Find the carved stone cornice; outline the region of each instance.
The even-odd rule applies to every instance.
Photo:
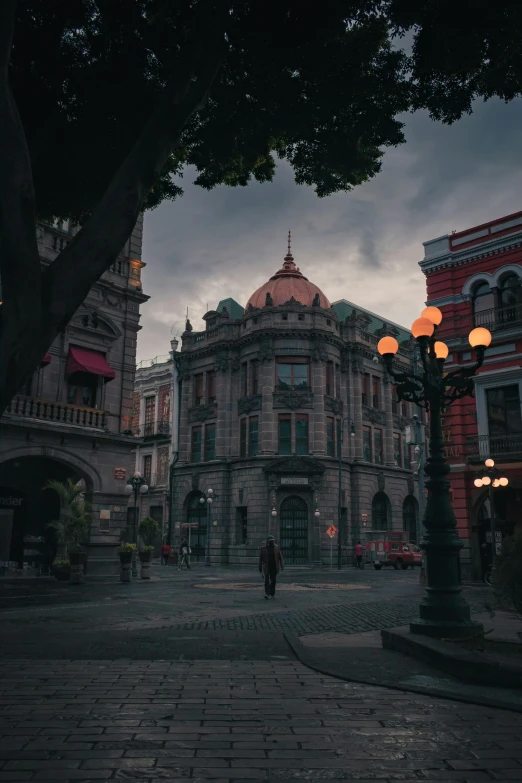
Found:
[[[274,392],[273,397],[273,408],[289,408],[293,410],[300,408],[313,408],[313,393],[309,391],[290,391],[284,391]]]
[[[203,422],[210,418],[217,417],[217,403],[213,403],[206,405],[201,405],[190,409],[188,413],[190,422]]]
[[[262,405],[262,396],[261,394],[244,397],[238,400],[238,415],[249,413],[256,410],[260,410]]]
[[[325,470],[325,466],[319,461],[310,457],[294,455],[290,457],[278,459],[266,465],[263,469],[265,473],[272,474],[282,474],[286,475],[299,474],[318,476],[322,475]]]
[[[329,411],[337,415],[341,415],[343,411],[343,401],[340,399],[325,395],[324,402],[324,407],[326,411]]]
[[[362,407],[363,419],[370,422],[374,424],[385,424],[385,412],[364,406]]]

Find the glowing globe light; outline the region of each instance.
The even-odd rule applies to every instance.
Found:
[[[426,318],[417,318],[413,323],[411,329],[412,333],[415,338],[424,337],[429,337],[433,334],[435,327],[432,321]]]
[[[485,466],[488,468],[493,468],[495,464],[494,460],[491,458],[489,458],[485,460]]]
[[[385,336],[378,342],[377,349],[380,355],[392,354],[396,354],[399,349],[399,345],[396,339],[390,336]]]
[[[500,485],[504,487],[508,485],[509,481],[507,477],[501,477],[499,480]]]
[[[479,347],[487,347],[490,345],[492,338],[491,333],[486,329],[482,327],[474,328],[469,335],[469,341],[470,345],[474,348]]]
[[[447,345],[443,342],[437,341],[434,346],[436,358],[439,359],[445,360],[449,353],[449,349]]]
[[[482,487],[483,484],[482,479],[478,478],[474,480],[474,484],[476,488]]]
[[[421,312],[421,317],[430,320],[437,327],[441,322],[443,317],[442,313],[440,309],[434,306],[428,306]]]
[[[491,479],[489,476],[485,476],[484,478],[483,476],[482,483],[483,485],[487,486],[491,484]]]
[[[500,483],[498,479],[494,479],[492,483],[492,485],[495,489],[496,488],[500,486]]]

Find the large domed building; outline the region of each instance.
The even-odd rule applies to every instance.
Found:
[[[342,298],[331,304],[323,291],[301,272],[291,253],[289,236],[288,251],[281,268],[250,296],[245,308],[229,297],[203,316],[206,330],[197,333],[187,320],[180,355],[181,396],[179,457],[175,466],[172,485],[172,542],[190,533],[193,558],[209,556],[213,562],[251,563],[267,534],[273,534],[280,543],[287,563],[296,565],[330,563],[330,540],[325,532],[330,525],[340,528],[343,562],[352,562],[354,543],[365,538],[367,530],[407,529],[413,541],[417,538],[417,502],[409,447],[403,434],[412,414],[409,403],[398,403],[382,363],[375,361],[377,341],[385,334],[395,335],[401,345],[396,361],[407,369],[412,359],[409,332]]]

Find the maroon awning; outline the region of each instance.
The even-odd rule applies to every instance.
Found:
[[[69,351],[66,368],[66,374],[70,375],[77,372],[83,372],[92,374],[102,376],[106,382],[115,379],[115,372],[109,365],[106,360],[104,355],[100,352],[74,346],[70,346]]]
[[[40,368],[44,367],[51,363],[51,357],[50,353],[46,353],[42,359],[40,363]]]

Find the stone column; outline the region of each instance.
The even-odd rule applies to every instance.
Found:
[[[312,365],[311,372],[312,377],[311,382],[314,396],[313,409],[313,456],[326,457],[326,427],[324,401],[325,391],[325,365],[323,361],[319,360],[315,360]]]
[[[385,415],[384,448],[384,463],[389,466],[394,466],[393,424],[392,403],[392,386],[389,375],[386,372],[383,378],[383,391]]]
[[[191,431],[189,425],[189,419],[188,412],[191,405],[193,390],[193,376],[184,376],[182,381],[181,404],[180,426],[179,437],[179,463],[186,463],[190,461]]]
[[[226,458],[227,454],[228,429],[227,422],[227,404],[230,392],[230,367],[228,366],[224,371],[219,367],[217,371],[216,382],[217,412],[216,431],[216,458]]]
[[[277,450],[277,418],[273,410],[274,372],[274,359],[262,361],[260,368],[260,385],[262,397],[262,403],[260,427],[260,451],[261,455],[274,455]]]
[[[343,428],[343,445],[342,454],[343,460],[352,458],[353,443],[354,439],[351,436],[351,421],[342,422],[348,415],[353,421],[353,405],[351,399],[349,379],[349,375],[347,368],[341,367],[340,372],[340,397],[343,402],[343,407],[341,411],[341,425]],[[336,418],[336,434],[338,431],[338,421]]]
[[[352,377],[352,407],[355,430],[354,457],[354,461],[362,461],[363,457],[363,422],[362,409],[361,386],[361,379],[362,367],[356,358],[354,358],[351,365]]]

